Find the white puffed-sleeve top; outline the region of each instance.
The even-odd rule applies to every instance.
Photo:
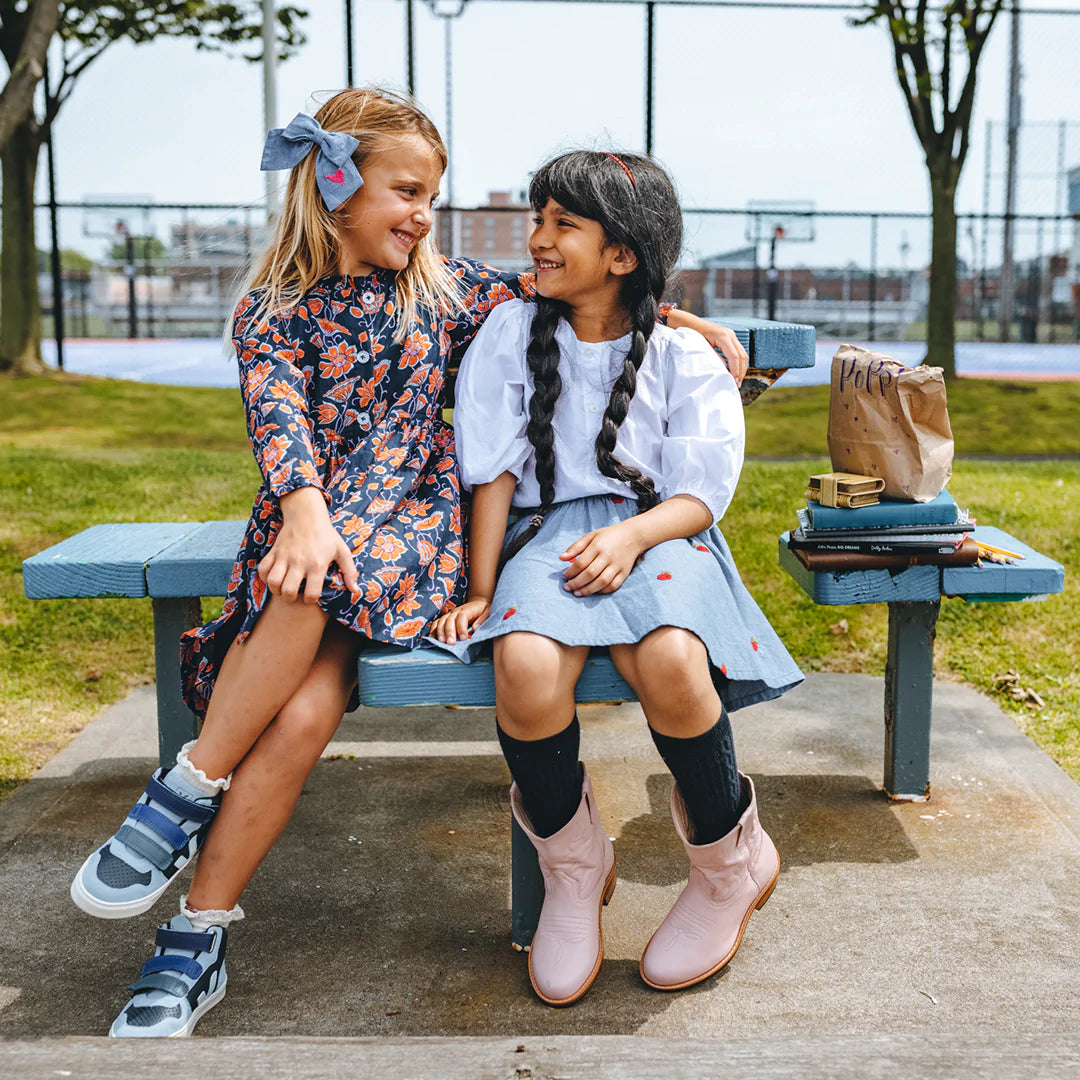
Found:
[[[662,500],[681,494],[695,496],[720,520],[733,497],[744,455],[744,417],[738,388],[719,356],[697,331],[656,325],[638,374],[636,392],[617,437],[615,456],[651,478]],[[515,507],[532,508],[542,502],[535,474],[535,453],[527,438],[528,404],[534,387],[525,356],[536,306],[516,299],[500,304],[490,313],[464,356],[456,386],[454,422],[461,475],[466,489],[490,482],[508,470],[518,479],[512,502]],[[596,465],[594,445],[614,382],[620,373],[631,337],[596,343],[579,341],[566,319],[557,327],[562,391],[553,413],[556,503],[605,493],[633,497],[629,485],[602,475]]]

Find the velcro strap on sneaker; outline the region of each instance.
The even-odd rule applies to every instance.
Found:
[[[217,805],[206,805],[190,801],[160,782],[158,775],[165,775],[160,769],[150,780],[146,787],[146,794],[152,799],[171,811],[185,818],[201,823],[209,821],[216,813]]]
[[[142,967],[140,975],[144,976],[163,971],[179,971],[195,981],[203,975],[203,968],[193,959],[176,955],[160,955],[150,958]]]
[[[155,990],[160,990],[179,998],[185,998],[190,991],[190,986],[182,980],[165,972],[161,971],[144,976],[128,986],[129,991],[137,992]]]
[[[214,935],[208,932],[191,932],[177,931],[165,928],[159,928],[156,933],[155,942],[157,946],[165,948],[177,948],[194,952],[204,952],[211,951],[214,946]]]
[[[137,802],[131,809],[129,817],[145,824],[155,831],[177,851],[185,849],[188,845],[190,837],[187,833],[153,806]]]
[[[158,869],[164,872],[172,867],[174,860],[174,854],[130,826],[125,824],[120,827],[115,835],[116,840],[147,860]]]

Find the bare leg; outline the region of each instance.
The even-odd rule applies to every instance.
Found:
[[[243,643],[234,641],[223,660],[199,738],[188,759],[211,779],[223,777],[235,769],[279,711],[296,693],[308,676],[323,638],[328,616],[320,607],[299,602],[288,603],[272,596],[251,633]]]
[[[496,639],[494,646],[494,667],[498,723],[505,733],[516,739],[529,741],[542,739],[562,731],[571,723],[575,709],[574,690],[588,655],[588,646],[569,646],[538,634],[517,632]]]
[[[301,682],[234,771],[231,787],[223,794],[222,803],[201,852],[188,899],[189,907],[202,910],[231,910],[288,821],[306,779],[337,728],[356,680],[357,637],[335,622],[328,623],[313,662],[304,670]],[[294,649],[290,664],[301,665]]]
[[[650,726],[660,734],[680,738],[692,738],[713,728],[721,714],[722,705],[711,678],[706,647],[695,634],[677,627],[665,626],[653,631],[636,644],[612,645],[609,651],[615,667],[636,692]]]

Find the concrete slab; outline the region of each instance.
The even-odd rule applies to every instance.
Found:
[[[637,976],[638,955],[680,888],[687,868],[665,810],[670,780],[653,748],[638,706],[582,709],[584,753],[619,860],[619,886],[605,917],[606,963],[592,991],[574,1008],[552,1011],[530,995],[525,958],[509,949],[509,778],[494,741],[492,710],[362,710],[349,716],[305,789],[293,821],[243,898],[248,917],[230,936],[230,996],[199,1025],[199,1036],[471,1036],[485,1039],[632,1036],[796,1046],[803,1040],[865,1048],[881,1037],[910,1058],[920,1046],[945,1060],[945,1046],[1021,1047],[1028,1038],[1076,1031],[1080,1024],[1075,965],[1080,952],[1080,790],[986,698],[961,685],[936,683],[931,803],[892,806],[881,796],[883,681],[865,676],[816,675],[779,702],[747,709],[733,717],[741,766],[756,778],[764,823],[781,849],[782,875],[774,897],[751,921],[742,950],[725,971],[705,985],[671,996],[650,991]],[[143,688],[101,718],[0,809],[0,1038],[46,1038],[43,1062],[55,1037],[101,1034],[126,999],[125,987],[149,954],[154,923],[175,911],[175,894],[146,915],[126,922],[96,922],[71,906],[67,884],[85,855],[117,826],[154,764],[153,689]],[[0,1051],[32,1060],[35,1052],[9,1042]]]

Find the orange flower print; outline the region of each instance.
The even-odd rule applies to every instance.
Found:
[[[266,583],[256,574],[253,578],[251,584],[251,593],[253,605],[257,609],[261,608],[266,594]]]
[[[305,461],[301,461],[297,466],[297,474],[307,481],[313,486],[318,486],[319,482],[319,476],[318,471],[312,463]]]
[[[350,517],[341,527],[342,535],[354,540],[353,546],[354,550],[368,539],[374,530],[371,524],[357,517]]]
[[[399,613],[410,617],[423,606],[417,599],[416,586],[416,577],[406,573],[399,582],[395,597],[398,601],[394,609]]]
[[[263,361],[248,369],[245,376],[246,391],[249,396],[254,396],[258,394],[271,374],[273,369],[271,363],[267,361]]]
[[[490,287],[487,291],[487,297],[492,306],[509,300],[514,299],[514,294],[501,282],[497,282]]]
[[[376,558],[388,562],[399,558],[406,550],[405,544],[396,537],[389,533],[382,533],[376,537],[370,549],[371,555]]]
[[[260,456],[264,470],[268,471],[282,461],[289,446],[289,438],[283,435],[271,438],[264,443]]]
[[[400,363],[404,367],[413,367],[425,358],[430,350],[432,344],[431,339],[418,330],[407,336],[403,344]]]
[[[392,637],[396,640],[400,640],[410,638],[419,633],[423,628],[427,620],[422,618],[412,620],[400,623],[392,630]]]
[[[319,370],[323,378],[332,379],[339,379],[350,371],[356,359],[356,349],[350,345],[343,344],[331,346],[327,351],[320,353],[320,361]]]

